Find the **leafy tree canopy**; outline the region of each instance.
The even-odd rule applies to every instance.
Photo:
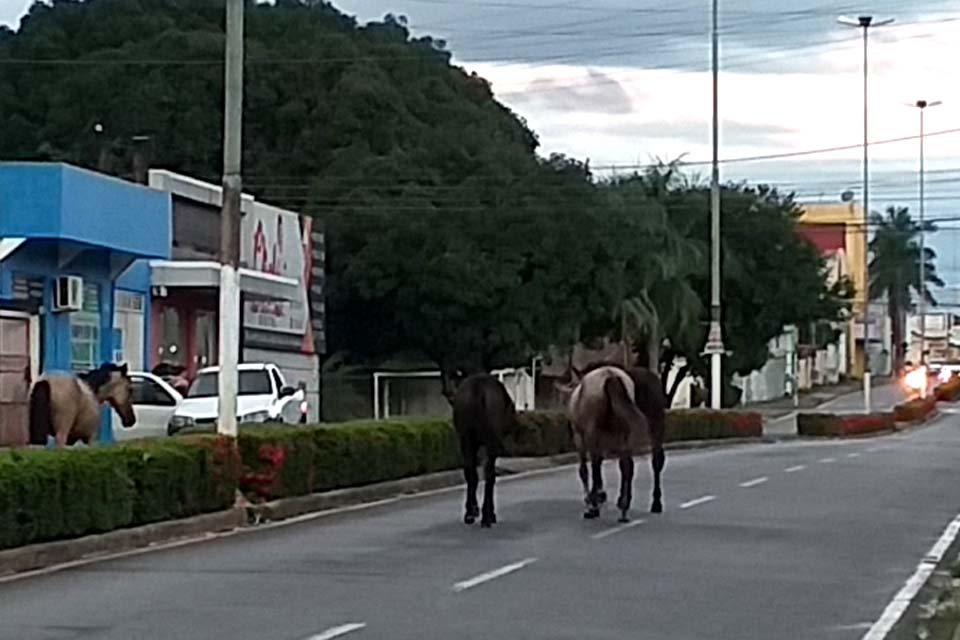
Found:
[[[709,197],[703,185],[683,180],[671,165],[616,180],[596,181],[586,164],[561,156],[537,157],[538,140],[523,120],[497,101],[488,82],[453,65],[444,41],[410,37],[403,16],[362,25],[321,0],[278,0],[273,5],[248,3],[245,37],[244,186],[269,202],[307,212],[322,221],[328,234],[329,334],[333,348],[373,361],[413,349],[445,367],[486,368],[521,362],[546,346],[603,336],[623,337],[654,359],[665,339],[699,371],[708,298]],[[129,176],[135,138],[149,137],[149,163],[217,182],[221,169],[223,0],[58,0],[33,6],[18,32],[0,32],[0,158],[61,160]],[[791,199],[768,189],[729,184],[723,191],[725,337],[733,355],[727,370],[745,373],[764,364],[767,343],[786,324],[837,316],[843,306],[843,290],[826,288],[820,256],[794,233],[798,209]]]

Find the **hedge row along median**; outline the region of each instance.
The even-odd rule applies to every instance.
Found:
[[[227,439],[215,437],[191,437],[181,439],[114,447],[51,451],[45,450],[20,450],[0,453],[0,549],[106,531],[226,509],[233,504],[238,485],[240,465],[235,449]]]
[[[347,423],[339,425],[299,427],[262,427],[241,429],[238,442],[244,469],[240,482],[241,488],[252,499],[267,500],[398,479],[421,474],[458,468],[460,464],[459,446],[449,422],[444,420],[397,420],[392,421]],[[762,418],[756,413],[697,410],[668,412],[667,442],[762,436]],[[507,455],[539,457],[568,453],[574,450],[569,422],[562,412],[526,412],[518,414],[517,428],[504,439]]]
[[[952,376],[945,382],[939,385],[935,388],[934,395],[938,401],[944,401],[953,402],[960,399],[960,377],[956,376]]]
[[[369,484],[458,468],[460,464],[459,444],[448,420],[400,420],[306,427],[242,426],[236,442],[210,434],[184,434],[174,438],[112,446],[63,450],[17,450],[0,453],[0,549],[86,535],[223,510],[233,505],[238,487],[254,500],[266,500]],[[762,428],[759,414],[697,410],[668,412],[667,441],[761,436]],[[563,413],[519,413],[517,429],[504,442],[509,456],[547,456],[573,451],[569,424]]]
[[[925,420],[936,408],[936,402],[937,400],[935,396],[929,396],[926,398],[916,398],[899,404],[894,407],[894,417],[897,422],[912,422]]]
[[[895,419],[893,413],[875,413],[867,415],[861,415],[853,414],[847,415],[824,413],[802,413],[797,416],[798,435],[802,436],[819,437],[841,437],[893,430],[895,426]]]

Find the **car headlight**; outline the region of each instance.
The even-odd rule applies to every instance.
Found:
[[[270,419],[270,415],[268,411],[262,410],[260,411],[256,411],[241,415],[238,419],[238,422],[243,423],[261,423],[266,422]]]
[[[191,417],[186,416],[174,415],[168,423],[167,428],[168,435],[172,435],[177,432],[183,429],[194,426],[195,422]]]

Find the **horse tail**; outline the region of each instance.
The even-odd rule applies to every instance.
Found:
[[[46,445],[48,437],[52,432],[51,403],[51,396],[50,383],[46,380],[40,380],[34,386],[30,395],[29,418],[29,436],[31,445]]]
[[[607,419],[604,423],[610,432],[629,435],[633,430],[642,427],[646,427],[646,419],[630,398],[623,380],[618,376],[610,376],[604,382],[604,391],[607,399],[608,411]]]

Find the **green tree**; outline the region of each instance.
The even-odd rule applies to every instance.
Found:
[[[919,236],[921,229],[926,233],[936,232],[937,228],[934,223],[927,222],[921,227],[920,223],[912,219],[906,207],[889,207],[885,215],[873,214],[870,223],[875,226],[875,233],[868,246],[873,255],[869,265],[870,280],[869,296],[871,300],[885,299],[892,329],[892,339],[894,347],[894,371],[901,371],[904,363],[904,321],[906,313],[915,309],[911,293],[922,295],[930,305],[935,305],[936,301],[928,285],[940,287],[945,285],[936,272],[936,252],[925,246],[923,252],[925,282],[920,282],[920,268],[921,252],[919,244]]]

